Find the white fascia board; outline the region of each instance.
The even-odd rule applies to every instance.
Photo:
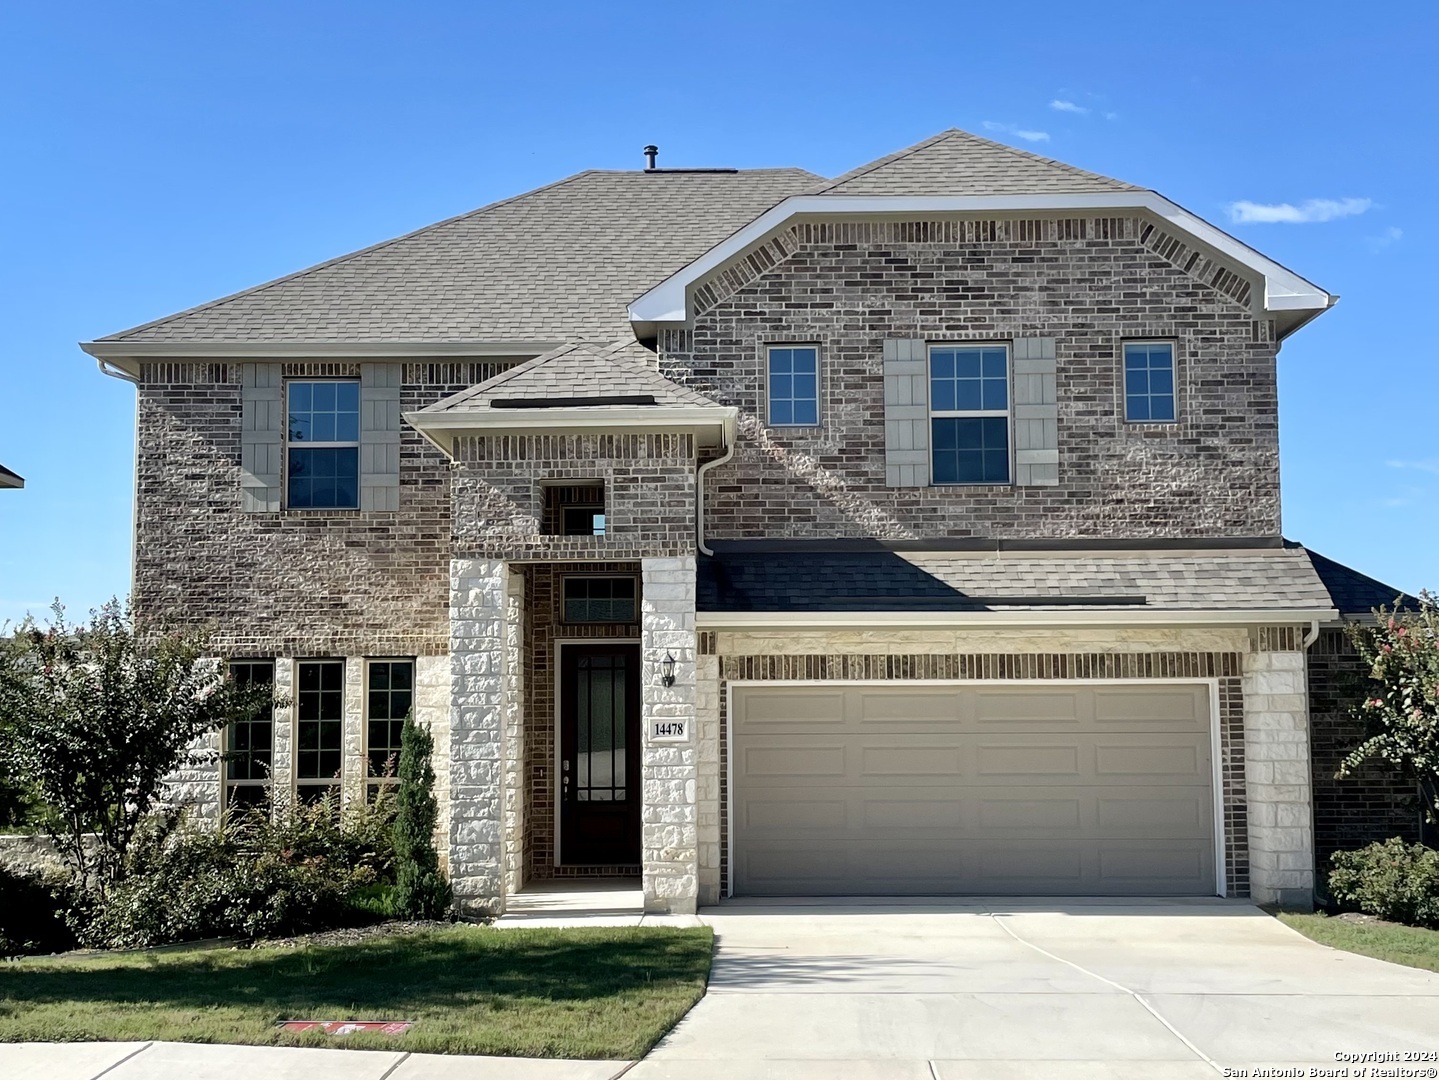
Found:
[[[808,612],[697,612],[696,621],[700,628],[723,630],[827,628],[885,628],[890,629],[947,627],[968,628],[1020,627],[1217,626],[1292,625],[1331,621],[1338,616],[1333,608],[1328,609],[1230,610],[1132,610],[1094,609],[1082,611],[1067,609],[951,612],[923,611],[906,612],[842,611]]]
[[[1143,209],[1151,212],[1231,260],[1261,275],[1265,281],[1265,310],[1322,310],[1334,304],[1336,297],[1151,190],[1075,194],[920,197],[792,195],[632,302],[628,309],[632,323],[682,323],[688,320],[688,287],[725,264],[793,217],[927,213],[963,213]]]
[[[403,413],[403,419],[445,453],[451,454],[453,439],[467,435],[583,431],[603,430],[660,431],[717,429],[727,445],[733,443],[737,426],[738,409],[734,407],[676,406],[635,406],[631,407],[608,407],[602,413],[586,408],[564,408],[521,410],[495,410],[486,412],[432,413],[422,410]]]
[[[284,342],[149,342],[103,341],[80,342],[80,348],[88,355],[110,363],[132,374],[138,374],[137,363],[148,360],[181,359],[247,359],[259,361],[290,359],[372,358],[399,359],[414,357],[532,357],[558,348],[564,341],[517,341],[454,342],[324,342],[306,343]]]

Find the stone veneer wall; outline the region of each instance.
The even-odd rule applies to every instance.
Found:
[[[642,717],[645,727],[642,754],[642,849],[644,908],[646,912],[693,913],[697,907],[699,843],[697,793],[699,749],[696,744],[697,656],[695,558],[685,557],[643,559],[642,647],[641,652]],[[650,720],[684,720],[690,730],[684,743],[652,742],[649,732]],[[675,656],[675,683],[666,688],[656,674],[666,654]]]
[[[699,902],[713,903],[728,890],[728,794],[721,781],[728,767],[728,684],[736,680],[875,681],[925,679],[987,679],[1024,680],[1193,678],[1215,680],[1218,687],[1221,792],[1227,896],[1251,896],[1251,830],[1248,817],[1246,708],[1242,683],[1250,644],[1246,631],[1219,628],[1188,630],[894,630],[793,631],[789,633],[700,631],[699,728],[702,738],[698,769],[700,790],[715,794],[700,803]],[[1261,832],[1261,846],[1276,838]],[[1260,847],[1261,862],[1269,848]],[[1286,628],[1275,633],[1300,633]]]
[[[454,554],[474,557],[521,559],[632,559],[648,555],[676,555],[694,551],[695,511],[695,440],[691,434],[558,434],[548,435],[474,437],[457,440],[453,514]],[[549,483],[604,481],[607,528],[603,537],[544,535],[541,530],[545,515],[544,484]]]
[[[1322,876],[1334,851],[1352,849],[1392,837],[1418,843],[1421,833],[1421,812],[1414,784],[1377,765],[1370,765],[1355,776],[1339,780],[1336,775],[1343,759],[1362,737],[1363,727],[1349,718],[1348,708],[1366,695],[1367,671],[1342,629],[1324,629],[1308,653],[1308,671],[1316,866]]]
[[[663,372],[742,411],[736,458],[715,470],[706,500],[707,534],[714,539],[753,537],[1278,537],[1280,528],[1274,326],[1251,309],[1247,284],[1165,236],[1154,220],[1130,217],[1050,220],[943,220],[796,224],[770,260],[716,290],[701,282],[692,330],[666,330],[659,339]],[[886,486],[882,346],[885,338],[922,338],[932,341],[1006,341],[1033,335],[1057,340],[1060,482],[1054,487],[989,486],[892,488]],[[1121,342],[1135,337],[1175,341],[1179,420],[1173,424],[1128,424],[1123,421]],[[820,349],[821,425],[813,428],[765,427],[765,344],[817,343]]]
[[[528,632],[524,650],[526,731],[522,747],[522,763],[525,786],[527,825],[515,850],[524,863],[526,879],[631,875],[639,874],[638,865],[564,867],[556,866],[555,825],[557,791],[555,784],[557,705],[555,695],[558,666],[557,641],[640,639],[640,624],[564,624],[561,618],[561,579],[568,574],[633,575],[640,584],[641,570],[639,562],[573,563],[532,563],[518,567],[527,585]]]
[[[214,645],[226,656],[442,655],[448,651],[448,565],[451,537],[450,466],[441,453],[406,425],[400,443],[400,508],[398,512],[324,511],[242,512],[240,480],[241,401],[239,364],[179,362],[141,365],[137,395],[136,546],[133,598],[137,615],[212,628]],[[403,364],[402,410],[417,410],[498,373],[507,363],[419,361]],[[359,377],[359,360],[282,364],[285,377]]]

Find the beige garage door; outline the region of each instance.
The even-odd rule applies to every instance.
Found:
[[[1209,692],[1205,685],[985,686],[830,686],[736,687],[733,695],[732,870],[735,895],[1212,895],[1216,892]]]

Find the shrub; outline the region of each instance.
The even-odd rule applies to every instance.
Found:
[[[82,940],[96,947],[127,948],[212,937],[268,937],[293,935],[371,920],[369,908],[351,902],[359,891],[378,882],[373,853],[338,825],[330,806],[288,808],[273,820],[267,813],[249,812],[229,816],[222,829],[201,829],[174,815],[156,816],[136,837],[126,875],[109,889],[94,916],[82,927]]]
[[[69,899],[64,879],[28,873],[18,873],[0,866],[0,956],[61,951],[73,947],[74,938],[67,924],[64,913]]]
[[[1407,845],[1398,837],[1354,851],[1336,852],[1332,858],[1328,882],[1331,897],[1341,907],[1354,909],[1390,921],[1439,929],[1439,852],[1421,845]]]
[[[433,792],[435,776],[430,759],[433,746],[432,736],[409,716],[403,726],[398,774],[397,811],[393,829],[397,888],[395,902],[398,915],[419,919],[439,919],[448,912],[452,896],[450,884],[440,872],[433,837],[437,819],[437,807]]]

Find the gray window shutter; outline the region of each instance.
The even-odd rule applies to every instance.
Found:
[[[1017,486],[1056,486],[1059,482],[1059,467],[1056,344],[1054,338],[1021,338],[1014,341],[1013,366],[1013,403],[1016,482]]]
[[[282,366],[277,363],[247,363],[241,365],[242,430],[241,435],[241,476],[242,510],[246,512],[277,512],[282,508],[281,485],[283,442],[283,389]]]
[[[397,363],[365,363],[361,365],[360,496],[360,509],[367,511],[399,511],[400,396],[403,365]]]
[[[926,342],[922,339],[885,339],[883,344],[884,403],[886,484],[891,487],[928,487],[931,473],[928,397],[928,364]]]

